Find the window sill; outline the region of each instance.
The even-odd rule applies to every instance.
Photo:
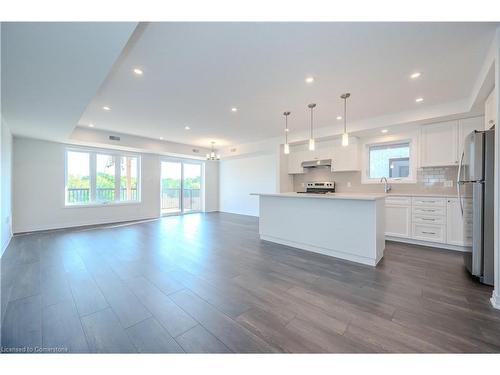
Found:
[[[124,201],[122,202],[97,203],[81,204],[66,204],[62,207],[65,208],[96,208],[101,207],[118,206],[139,205],[141,204],[141,201]]]

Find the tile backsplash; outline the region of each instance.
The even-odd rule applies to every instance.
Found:
[[[432,194],[445,194],[456,195],[456,186],[457,166],[445,167],[421,168],[417,171],[417,182],[409,184],[407,183],[392,183],[392,193],[413,194],[423,194],[427,193]],[[383,184],[361,184],[361,171],[349,172],[331,172],[329,168],[315,168],[309,170],[303,174],[298,174],[293,176],[294,191],[304,191],[304,182],[324,181],[328,181],[332,180],[336,182],[336,192],[357,192],[361,193],[376,192],[383,192]]]

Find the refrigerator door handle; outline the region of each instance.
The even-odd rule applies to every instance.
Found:
[[[461,156],[458,170],[457,179],[457,186],[458,200],[459,200],[462,217],[463,217],[463,206],[461,194],[460,186],[462,183],[461,178],[460,180],[461,174],[462,166],[464,155],[464,151],[463,151]]]

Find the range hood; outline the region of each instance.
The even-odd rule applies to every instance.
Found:
[[[326,167],[331,167],[332,161],[331,159],[323,159],[321,160],[317,160],[305,161],[301,163],[301,165],[303,168],[307,168]]]

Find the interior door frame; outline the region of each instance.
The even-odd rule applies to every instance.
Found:
[[[194,213],[198,213],[203,212],[204,202],[205,181],[204,176],[204,164],[201,160],[186,159],[171,157],[165,157],[160,159],[160,211],[161,209],[162,187],[161,167],[161,163],[166,162],[180,163],[181,167],[181,173],[180,198],[180,211],[173,213],[166,213],[160,212],[161,216],[169,216],[182,215]],[[185,212],[184,207],[184,164],[191,164],[200,165],[200,180],[201,184],[200,189],[200,210],[192,210],[188,212]]]

